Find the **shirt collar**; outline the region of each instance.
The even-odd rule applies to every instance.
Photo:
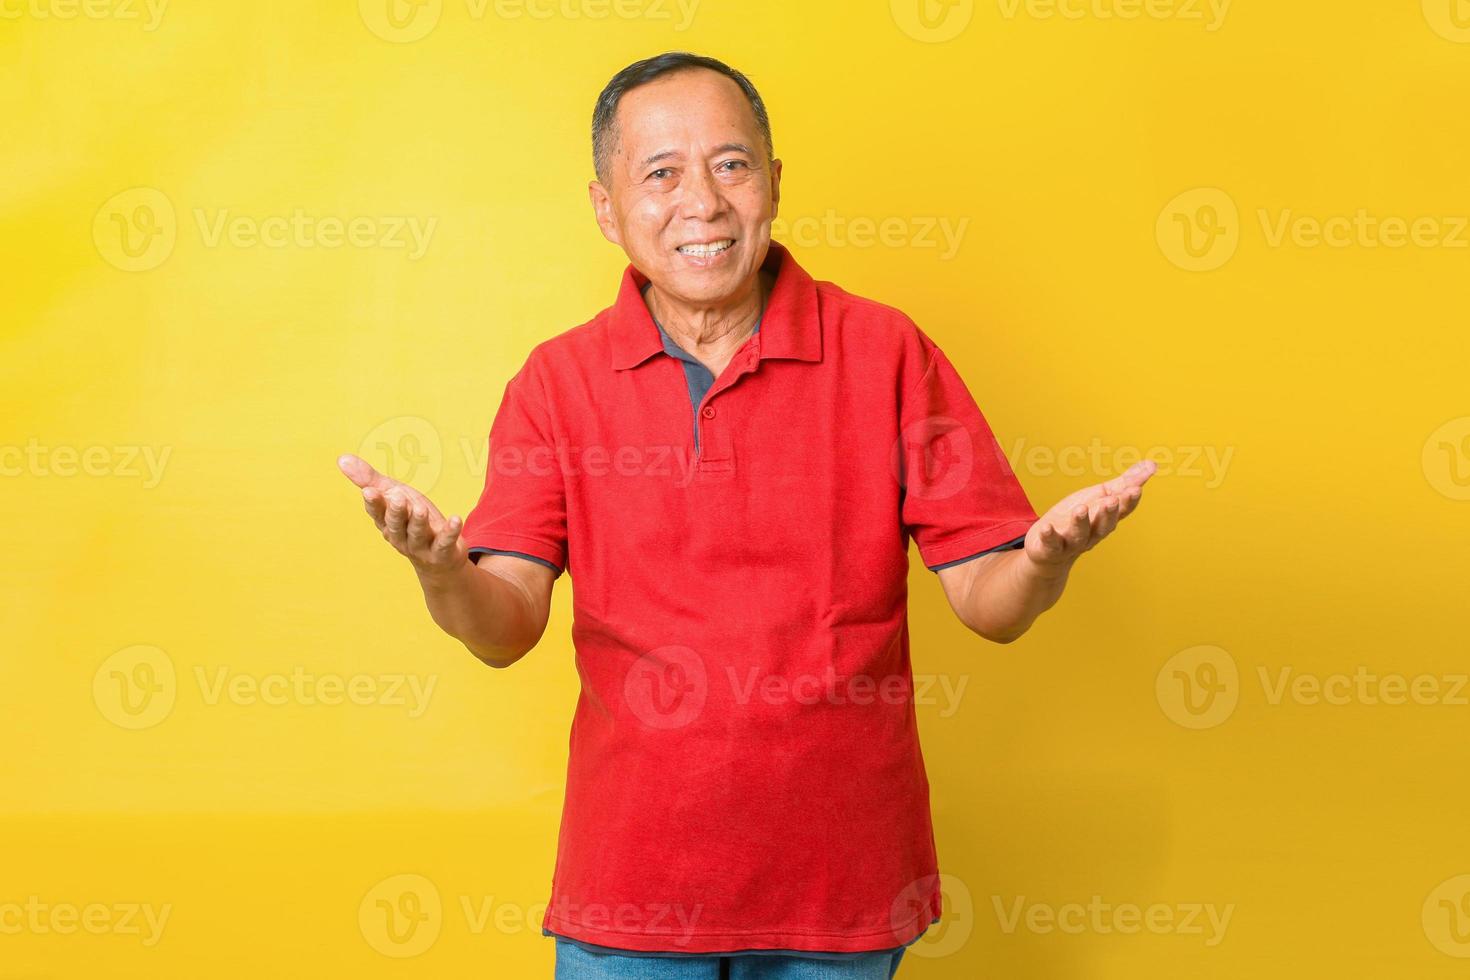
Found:
[[[820,362],[822,350],[816,284],[785,247],[771,240],[763,268],[777,272],[777,277],[753,342],[759,358],[789,358]],[[625,269],[617,300],[611,309],[609,326],[613,368],[619,370],[634,367],[664,349],[661,329],[655,324],[642,296],[642,288],[650,280],[630,263]]]

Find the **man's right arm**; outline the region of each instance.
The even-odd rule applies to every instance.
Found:
[[[533,561],[508,555],[480,554],[478,565],[471,558],[449,570],[416,570],[431,617],[445,632],[462,642],[478,659],[492,667],[508,667],[532,649],[543,635],[549,616],[550,601],[556,574],[550,568]]]
[[[344,454],[337,459],[339,469],[362,490],[363,506],[384,539],[409,559],[417,575],[431,615],[437,625],[464,644],[481,661],[493,667],[507,667],[530,651],[541,638],[548,620],[552,587],[558,572],[542,564],[510,555],[483,554],[476,565],[460,535],[464,524],[457,515],[446,519],[430,500],[414,488],[382,474],[355,454]]]

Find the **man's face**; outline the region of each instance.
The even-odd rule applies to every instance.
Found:
[[[766,256],[779,198],[780,161],[768,163],[766,147],[751,106],[736,82],[718,73],[701,69],[674,72],[624,94],[617,113],[618,146],[607,166],[607,185],[594,180],[588,189],[604,236],[622,247],[632,264],[652,280],[656,289],[694,305],[717,305],[750,286]]]

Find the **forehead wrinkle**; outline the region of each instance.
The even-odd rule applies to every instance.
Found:
[[[632,163],[632,143],[636,142],[638,123],[654,118],[672,119],[675,125],[683,125],[690,114],[688,105],[675,104],[685,93],[677,93],[668,101],[652,100],[639,107],[637,93],[630,92],[621,103],[610,127],[612,156],[623,156],[636,170],[656,160],[679,154],[678,150],[668,149],[657,151],[636,164]],[[755,144],[764,144],[765,138],[754,112],[747,107],[747,111],[735,110],[734,115],[719,120],[715,126],[723,131],[724,139],[711,153],[725,152],[732,149],[755,155],[746,140],[753,135]],[[701,108],[708,107],[713,100],[700,97]],[[725,107],[718,107],[715,112],[725,116]],[[635,112],[630,112],[630,100],[637,108]],[[625,130],[633,130],[633,138],[629,139]],[[650,128],[657,130],[664,128],[656,124]],[[658,137],[656,142],[663,143],[664,137]]]
[[[666,149],[655,153],[641,161],[639,165],[640,169],[660,160],[675,158],[682,158],[682,152],[675,149]],[[713,148],[711,156],[733,151],[751,154],[752,152],[746,144],[738,142],[725,142]]]

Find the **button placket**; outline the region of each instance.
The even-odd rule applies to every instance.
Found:
[[[700,410],[698,424],[700,428],[699,448],[699,465],[724,461],[729,458],[729,447],[724,426],[718,420],[719,413],[715,407],[707,400],[715,395],[712,390],[707,397],[706,402]]]
[[[699,442],[698,466],[706,471],[723,471],[733,469],[731,441],[728,428],[713,401],[722,393],[735,385],[740,378],[754,370],[759,360],[757,349],[753,343],[739,358],[736,371],[726,377],[722,384],[719,378],[706,394],[699,412],[701,431]]]

